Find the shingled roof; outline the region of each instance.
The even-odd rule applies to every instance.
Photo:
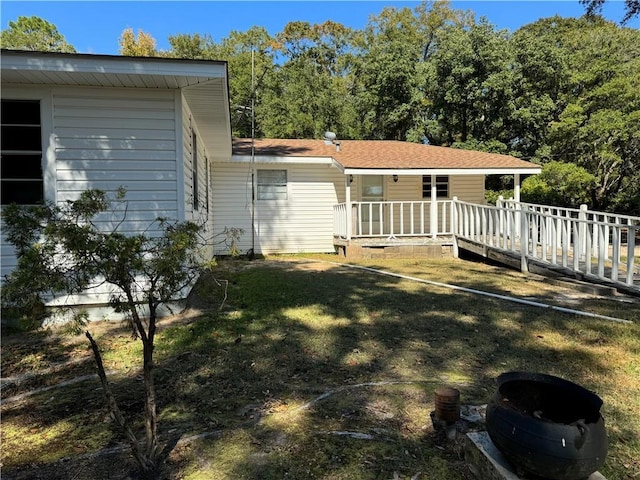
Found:
[[[339,149],[333,144],[328,145],[322,140],[282,139],[255,139],[255,155],[259,157],[278,157],[289,158],[322,157],[331,158],[346,169],[497,169],[531,170],[531,173],[539,173],[540,166],[511,156],[491,153],[388,140],[341,140]],[[251,156],[251,139],[233,139],[233,156]]]

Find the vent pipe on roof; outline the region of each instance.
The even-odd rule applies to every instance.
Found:
[[[332,145],[336,138],[336,134],[335,133],[330,131],[326,131],[324,134],[324,141],[325,145]]]
[[[330,131],[326,131],[324,134],[324,143],[325,145],[329,145],[334,144],[336,147],[336,151],[340,152],[340,142],[336,141],[336,135],[335,133]]]

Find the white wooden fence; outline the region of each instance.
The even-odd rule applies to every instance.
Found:
[[[452,200],[434,202],[426,201],[391,201],[351,202],[351,217],[347,217],[347,207],[344,203],[334,206],[334,235],[345,239],[360,238],[390,238],[418,236],[435,238],[439,235],[452,235],[451,207]]]
[[[429,237],[435,240],[438,236],[466,239],[483,245],[520,255],[522,270],[527,271],[529,259],[565,268],[591,277],[640,289],[640,251],[640,218],[588,210],[586,206],[576,209],[532,204],[500,199],[496,206],[483,205],[454,200],[436,201],[352,202],[350,209],[345,203],[334,206],[334,235],[347,240],[354,238],[370,238]]]
[[[473,241],[504,250],[518,253],[521,258],[522,269],[526,271],[528,259],[570,269],[588,276],[634,287],[634,277],[638,275],[639,263],[635,257],[640,233],[640,217],[627,216],[591,211],[584,206],[579,209],[572,209],[499,200],[496,206],[480,205],[454,200],[454,230],[457,237]]]

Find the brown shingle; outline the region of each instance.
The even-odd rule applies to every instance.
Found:
[[[345,168],[364,169],[421,169],[452,168],[459,169],[526,168],[539,169],[538,165],[518,159],[513,156],[396,141],[380,140],[341,140],[339,152],[334,145],[326,145],[323,140],[279,139],[255,139],[255,156],[312,157],[331,157]],[[251,139],[233,139],[233,155],[251,155]]]

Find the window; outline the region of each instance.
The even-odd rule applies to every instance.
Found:
[[[257,170],[257,200],[287,200],[287,170]]]
[[[41,131],[40,102],[31,100],[9,100],[3,99],[1,107],[1,164],[0,168],[1,188],[1,205],[13,203],[28,205],[42,203],[44,199],[44,191],[42,165],[42,142]]]
[[[436,176],[436,183],[435,183],[437,195],[439,197],[449,197],[449,176]],[[422,191],[422,198],[431,198],[432,178],[431,174],[423,176]]]
[[[193,183],[192,187],[193,197],[193,209],[197,211],[199,207],[198,202],[199,193],[198,164],[198,156],[197,137],[195,132],[192,132],[192,172],[193,178],[192,176]]]

